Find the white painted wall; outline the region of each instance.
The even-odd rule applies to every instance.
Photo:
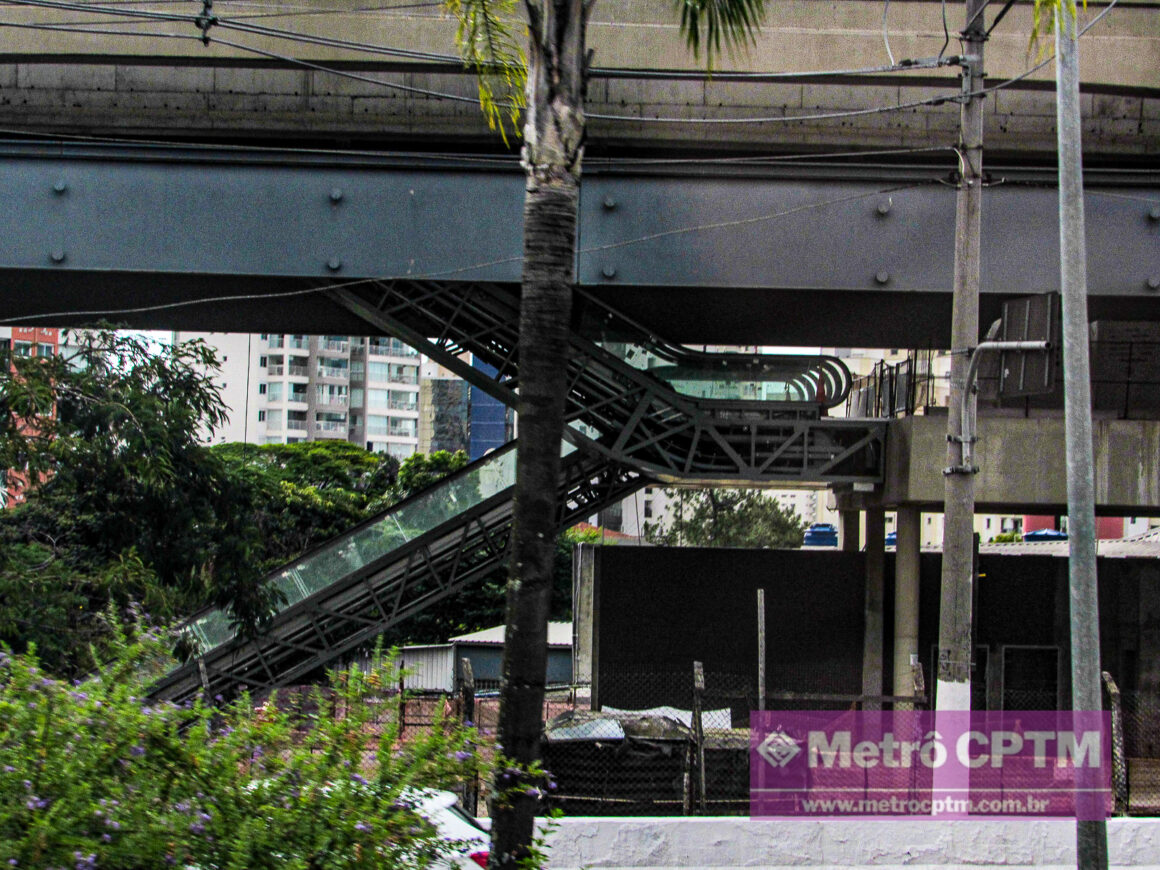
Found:
[[[725,868],[822,867],[906,867],[910,869],[961,867],[1075,868],[1075,822],[1050,820],[952,821],[901,820],[897,821],[762,821],[739,817],[671,818],[575,818],[564,818],[549,836],[549,867],[553,870],[592,870],[696,868],[718,870]],[[1143,870],[1160,868],[1160,819],[1113,819],[1108,822],[1109,858],[1111,866]]]

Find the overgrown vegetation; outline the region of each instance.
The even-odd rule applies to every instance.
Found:
[[[247,698],[218,711],[199,702],[187,708],[144,701],[148,681],[167,663],[159,636],[147,631],[130,640],[119,634],[112,646],[115,656],[90,679],[72,684],[47,677],[35,655],[0,654],[0,866],[18,868],[76,867],[85,870],[152,870],[169,866],[192,868],[425,868],[452,849],[413,808],[423,789],[445,789],[487,773],[477,730],[446,720],[403,742],[399,730],[399,695],[383,691],[399,681],[390,661],[370,674],[351,671],[333,674],[329,689],[316,689],[305,706],[266,701],[254,707]]]
[[[401,461],[339,440],[280,445],[227,444],[207,447],[197,437],[225,420],[213,351],[200,341],[159,347],[140,337],[106,330],[74,335],[62,356],[15,359],[13,374],[0,380],[0,465],[27,470],[26,503],[0,513],[0,641],[19,653],[36,646],[42,668],[67,679],[91,672],[113,632],[106,613],[125,613],[133,601],[159,621],[175,621],[208,604],[228,608],[247,629],[255,629],[277,600],[262,580],[270,571],[467,465],[464,452],[413,455]],[[494,575],[437,604],[390,632],[387,643],[434,642],[504,621],[504,567]],[[552,617],[566,620],[570,612],[570,543],[561,539]]]

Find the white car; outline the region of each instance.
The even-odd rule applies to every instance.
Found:
[[[440,839],[457,844],[458,853],[450,857],[447,866],[453,868],[486,868],[488,862],[490,838],[488,830],[476,819],[471,816],[459,805],[457,796],[450,791],[425,790],[413,793],[415,811],[430,821],[437,829]]]

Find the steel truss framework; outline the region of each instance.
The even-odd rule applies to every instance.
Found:
[[[822,417],[825,408],[843,401],[850,387],[850,374],[836,358],[740,357],[740,363],[761,369],[780,364],[803,384],[804,401],[768,402],[699,399],[679,394],[669,385],[604,348],[602,342],[630,343],[658,357],[691,365],[709,365],[737,355],[699,354],[656,336],[583,292],[577,290],[568,368],[567,419],[576,431],[575,441],[617,463],[629,465],[657,480],[672,482],[750,484],[778,482],[880,482],[886,423],[879,421]],[[448,284],[425,281],[395,281],[366,288],[331,290],[333,299],[374,326],[404,340],[505,403],[515,406],[518,383],[518,291],[494,283]],[[492,378],[460,357],[469,351],[496,369]]]
[[[329,586],[277,614],[254,638],[239,637],[203,653],[166,676],[152,690],[153,697],[181,703],[197,695],[232,697],[244,688],[258,695],[301,680],[318,669],[334,663],[396,624],[496,570],[507,558],[512,518],[512,495],[510,487],[362,568],[338,577]],[[630,495],[647,482],[639,473],[590,452],[575,451],[564,458],[559,493],[562,505],[558,524],[564,528]],[[515,441],[436,485],[450,489],[516,448]],[[414,499],[427,498],[429,490],[394,506],[388,513],[404,511]],[[370,523],[382,523],[382,515],[340,536],[350,540]]]
[[[825,418],[824,409],[843,400],[851,387],[849,373],[838,360],[700,354],[661,339],[587,295],[579,292],[569,347],[567,407],[568,438],[578,449],[565,459],[560,489],[561,529],[616,502],[652,480],[731,484],[782,481],[836,482],[881,480],[884,422]],[[378,559],[351,570],[336,562],[334,582],[279,613],[256,637],[235,637],[201,654],[156,685],[155,696],[180,701],[203,691],[208,697],[233,695],[243,686],[261,693],[292,683],[333,662],[405,619],[500,567],[506,557],[511,530],[512,492],[510,487]],[[373,325],[404,340],[503,401],[514,406],[518,387],[518,293],[501,285],[400,281],[375,285],[368,290],[334,289],[331,298]],[[603,342],[628,343],[680,369],[741,365],[743,377],[775,377],[794,386],[800,402],[721,401],[689,398],[604,347]],[[514,443],[439,484],[449,487],[516,448]],[[469,351],[495,368],[492,377],[460,358]],[[364,524],[341,537],[352,546]],[[385,514],[367,522],[382,524]],[[391,510],[405,511],[407,501]]]

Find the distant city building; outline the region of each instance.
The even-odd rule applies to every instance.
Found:
[[[62,338],[61,330],[53,328],[29,327],[0,327],[0,360],[10,374],[12,370],[11,363],[13,358],[50,357],[57,355]],[[28,478],[26,473],[19,469],[0,470],[0,508],[17,505],[25,501]]]
[[[425,360],[420,367],[419,420],[419,437],[418,452],[427,454],[442,450],[452,452],[468,450],[471,421],[471,401],[472,391],[470,385],[446,368],[431,360]]]
[[[515,413],[499,400],[476,386],[470,388],[469,458],[473,461],[480,458],[490,451],[501,447],[515,437]],[[472,365],[490,376],[495,375],[495,368],[477,359]]]
[[[374,452],[388,453],[400,459],[415,453],[419,443],[419,353],[395,338],[340,335],[236,334],[174,332],[175,342],[198,337],[217,349],[222,364],[220,385],[231,415],[228,423],[206,439],[216,442],[231,441],[271,444],[286,444],[319,440],[347,440]]]

